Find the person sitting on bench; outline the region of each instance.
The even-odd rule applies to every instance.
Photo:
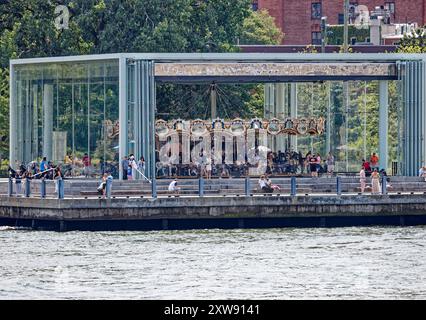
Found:
[[[168,191],[173,192],[177,194],[178,194],[181,188],[177,186],[178,181],[176,180],[178,179],[175,179],[169,184]]]
[[[269,185],[268,184],[265,175],[262,175],[259,180],[258,183],[261,190],[265,193],[273,193],[274,189]]]

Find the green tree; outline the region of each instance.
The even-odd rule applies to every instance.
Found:
[[[416,29],[410,34],[406,34],[401,40],[399,45],[398,46],[397,52],[404,53],[426,53],[426,26],[424,26],[424,27]]]
[[[268,11],[264,9],[253,12],[244,21],[243,26],[243,30],[240,42],[243,45],[254,45],[258,44],[269,45],[277,45],[281,43],[284,37],[284,35],[280,29],[276,25],[273,17],[269,15]]]

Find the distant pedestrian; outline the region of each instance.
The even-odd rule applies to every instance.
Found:
[[[144,176],[145,174],[145,160],[143,156],[141,156],[138,162],[137,167],[138,165],[138,169]]]
[[[44,174],[43,172],[47,170],[47,165],[48,163],[46,157],[43,157],[42,161],[40,163],[40,172],[43,173],[42,176],[44,176]]]
[[[377,153],[373,153],[370,159],[370,163],[371,167],[372,170],[376,169],[379,170],[379,166],[378,165],[379,159],[377,155],[375,154]]]
[[[426,166],[424,166],[420,168],[419,172],[419,176],[423,178],[426,183]]]
[[[181,188],[177,186],[178,182],[177,179],[175,179],[169,184],[168,191],[170,192],[179,193],[179,192]]]
[[[108,177],[108,175],[109,174],[105,173],[102,178],[102,180],[100,184],[97,189],[98,193],[102,195],[104,196],[102,197],[105,197],[106,191],[106,185]]]
[[[88,178],[90,175],[91,160],[90,156],[86,153],[85,153],[82,159],[83,164],[84,168],[83,172],[86,178]]]
[[[22,178],[20,170],[19,172],[18,170],[15,176],[16,193],[17,197],[19,195],[21,195],[22,191]]]
[[[258,183],[261,190],[265,193],[273,193],[274,189],[269,185],[268,184],[265,175],[262,175],[259,180]]]
[[[137,168],[137,164],[135,158],[135,157],[132,153],[129,157],[129,163],[130,171],[131,171],[129,175],[131,178],[132,179],[136,179]]]
[[[372,193],[375,194],[380,194],[380,175],[376,168],[371,175],[372,183]]]
[[[124,157],[121,163],[122,168],[123,172],[123,180],[128,180],[128,176],[129,162],[127,156],[124,156]]]
[[[361,168],[360,174],[359,172],[360,176],[360,187],[361,193],[364,193],[366,186],[366,175],[365,170],[363,165]]]

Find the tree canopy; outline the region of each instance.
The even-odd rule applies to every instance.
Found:
[[[410,34],[406,34],[400,42],[399,46],[398,47],[398,52],[405,53],[426,53],[426,26],[424,26],[424,27],[416,29]]]

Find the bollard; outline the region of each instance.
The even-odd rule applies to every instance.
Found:
[[[387,194],[387,183],[386,179],[387,177],[383,175],[382,178],[382,194],[385,195]]]
[[[57,179],[58,187],[58,199],[64,199],[64,180],[60,179],[58,181]]]
[[[25,197],[28,197],[26,198],[30,197],[31,191],[31,182],[29,178],[26,178],[25,191]]]
[[[250,188],[251,190],[250,183],[250,179],[251,178],[247,177],[245,179],[245,194],[247,197],[250,196]]]
[[[10,198],[13,194],[13,181],[11,177],[9,175],[8,186],[8,195]]]
[[[341,187],[341,177],[338,176],[336,179],[336,191],[337,195],[341,195],[342,194]]]
[[[111,198],[112,182],[112,180],[111,179],[107,179],[106,182],[106,198]]]
[[[152,179],[151,188],[152,186],[152,198],[157,198],[157,191],[156,180],[155,175]]]
[[[40,190],[41,192],[41,198],[46,198],[46,181],[43,177],[41,180]]]
[[[292,196],[296,196],[296,177],[291,177],[291,191],[290,195]]]
[[[202,197],[203,197],[204,193],[204,180],[201,176],[199,179],[199,196]]]

